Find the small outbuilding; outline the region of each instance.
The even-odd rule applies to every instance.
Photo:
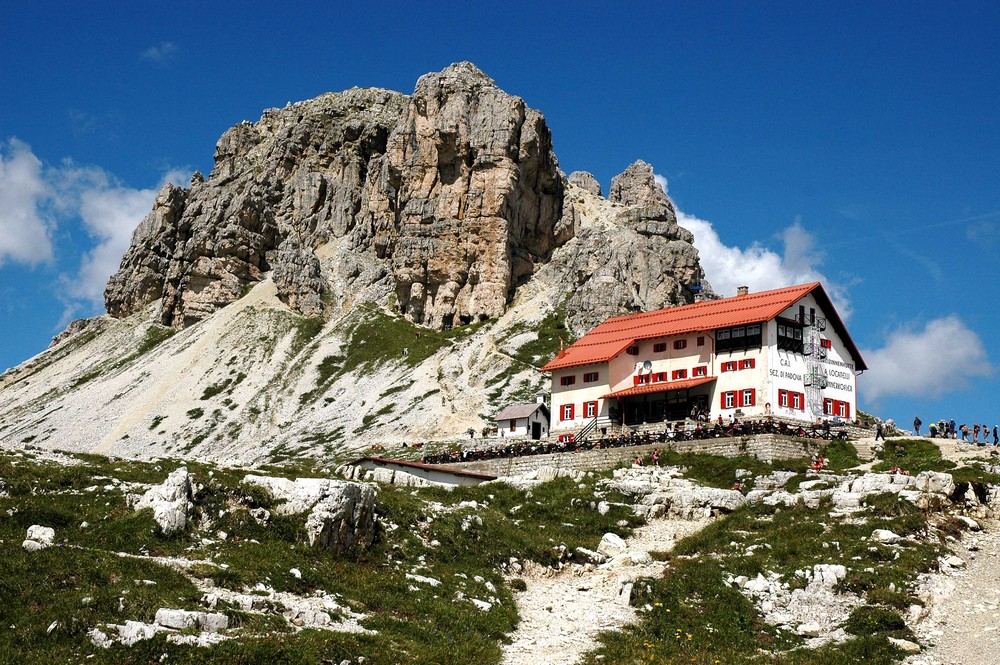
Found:
[[[399,485],[418,485],[424,483],[449,486],[474,486],[489,481],[496,480],[496,476],[447,467],[378,457],[363,457],[348,463],[348,465],[364,471],[378,472],[377,476],[372,479]],[[412,477],[418,482],[401,481],[400,476]],[[359,474],[350,474],[353,479],[362,480],[366,478]]]
[[[497,430],[497,436],[505,437],[526,437],[531,439],[538,440],[548,436],[549,431],[550,419],[548,408],[544,403],[531,403],[517,404],[506,407],[494,417]]]

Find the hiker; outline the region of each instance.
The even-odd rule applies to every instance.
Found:
[[[914,430],[914,434],[919,437],[920,434],[920,429],[922,422],[919,417],[915,417],[913,422]]]
[[[929,434],[930,438],[936,438],[937,431],[937,427],[935,423],[931,422],[929,425]]]
[[[659,451],[658,449],[654,449],[652,453],[652,460],[655,466],[659,467]]]
[[[993,442],[994,446],[1000,445],[1000,426],[994,424],[993,431]]]
[[[880,439],[885,440],[883,423],[879,420],[876,426],[876,434],[875,439],[876,441]],[[828,424],[826,429],[828,430]]]
[[[974,443],[978,444],[978,440],[980,429],[980,425],[978,424],[974,424],[973,431],[973,443]]]

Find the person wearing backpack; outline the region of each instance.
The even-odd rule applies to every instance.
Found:
[[[919,437],[920,434],[920,429],[922,422],[919,417],[915,417],[913,422],[914,428],[914,434]]]

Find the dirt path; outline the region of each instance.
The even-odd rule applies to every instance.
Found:
[[[516,595],[521,621],[505,651],[504,664],[509,665],[568,665],[576,662],[580,656],[596,646],[596,636],[600,631],[617,630],[637,619],[636,613],[622,593],[623,587],[639,578],[661,576],[666,565],[658,561],[642,565],[607,564],[587,572],[582,566],[572,565],[559,572],[534,566],[525,575],[527,590]],[[679,540],[703,528],[708,521],[656,520],[639,529],[627,540],[628,552],[668,551]]]
[[[918,625],[916,631],[922,642],[934,645],[929,649],[904,661],[909,665],[992,665],[1000,661],[1000,525],[995,521],[979,520],[984,530],[978,533],[967,533],[954,553],[965,561],[965,567],[929,576],[921,587],[928,600],[928,614]]]

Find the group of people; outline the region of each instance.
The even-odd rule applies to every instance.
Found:
[[[935,423],[933,422],[928,425],[929,437],[934,438],[942,438],[955,439],[980,445],[1000,445],[1000,425],[979,424],[977,423],[970,426],[966,424],[957,425],[954,419],[946,420],[942,419]],[[920,429],[923,424],[919,417],[914,417],[914,435],[920,435]]]
[[[770,418],[761,420],[743,421],[736,419],[725,421],[721,419],[713,423],[702,421],[680,421],[666,425],[662,430],[641,432],[631,431],[613,436],[590,437],[582,440],[576,440],[569,435],[555,441],[507,441],[497,445],[447,450],[423,454],[422,462],[430,464],[442,464],[556,453],[656,444],[668,444],[672,442],[766,434],[775,434],[821,439],[846,438],[846,431],[832,430],[829,421],[809,427],[778,422]]]

